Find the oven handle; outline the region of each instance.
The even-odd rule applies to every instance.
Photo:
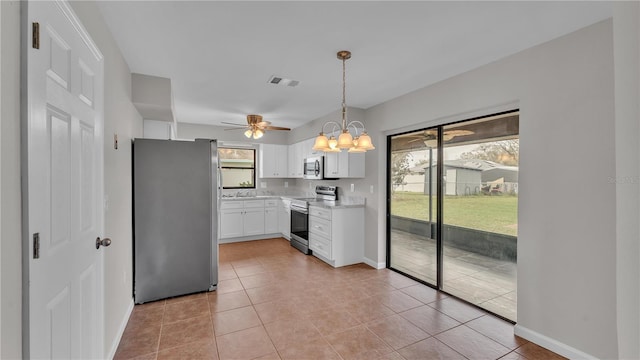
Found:
[[[306,209],[296,207],[292,205],[291,207],[291,211],[293,211],[307,215],[308,215],[308,210]]]

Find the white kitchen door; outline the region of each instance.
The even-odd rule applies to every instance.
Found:
[[[102,246],[96,249],[96,239],[103,236],[103,57],[66,1],[29,1],[23,3],[23,26],[28,27],[27,62],[27,107],[26,122],[27,166],[26,170],[27,192],[23,204],[27,205],[28,283],[24,291],[28,302],[28,335],[24,355],[29,358],[90,359],[104,357],[103,330],[103,252],[109,249]]]

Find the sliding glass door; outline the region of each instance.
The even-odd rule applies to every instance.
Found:
[[[437,282],[437,199],[437,178],[436,169],[438,151],[437,140],[438,128],[433,128],[390,137],[389,143],[390,155],[389,161],[390,187],[389,207],[391,216],[389,230],[390,257],[388,262],[391,267],[420,280],[436,286]]]
[[[397,135],[389,136],[388,259],[389,267],[508,319],[516,321],[517,204],[518,200],[519,117],[516,111]]]

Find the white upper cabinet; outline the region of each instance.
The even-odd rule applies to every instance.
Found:
[[[288,145],[268,144],[260,144],[259,161],[259,178],[284,178],[289,177],[288,170]]]
[[[288,178],[303,178],[303,163],[305,147],[305,141],[293,144],[288,146]]]
[[[318,150],[314,150],[313,147],[315,144],[315,137],[304,141],[306,142],[305,143],[305,147],[304,152],[306,154],[305,159],[306,157],[319,156],[323,156],[325,152]]]
[[[361,178],[365,177],[365,153],[349,153],[345,150],[338,153],[325,153],[324,170],[324,178]]]

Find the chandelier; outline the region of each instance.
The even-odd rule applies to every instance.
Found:
[[[342,61],[343,74],[342,83],[342,124],[332,121],[327,122],[323,125],[322,130],[316,139],[312,149],[327,152],[339,152],[347,148],[349,152],[364,152],[375,149],[372,143],[370,136],[368,135],[362,122],[358,121],[353,121],[347,122],[345,93],[346,85],[346,77],[345,66],[346,60],[351,58],[351,52],[345,50],[337,52],[337,58]],[[325,134],[325,129],[328,125],[332,126],[329,139]],[[337,139],[334,134],[339,130],[341,131]]]

